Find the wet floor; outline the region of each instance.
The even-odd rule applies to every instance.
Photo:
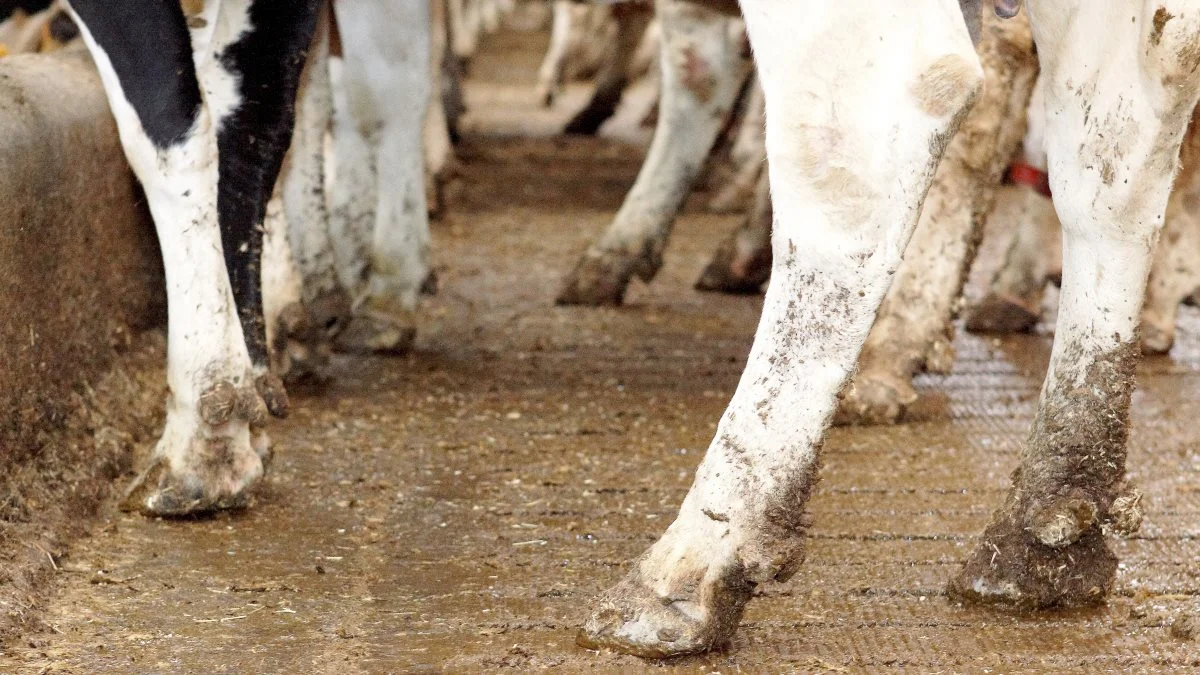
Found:
[[[448,216],[433,229],[441,292],[427,304],[416,352],[402,359],[339,360],[336,380],[324,390],[293,391],[293,416],[273,428],[278,457],[253,509],[203,520],[167,521],[114,513],[63,558],[42,631],[28,634],[0,659],[0,671],[98,672],[472,672],[549,667],[619,671],[663,667],[689,671],[871,671],[894,666],[921,672],[1088,672],[1168,671],[1200,666],[1200,643],[1184,638],[1200,602],[1200,325],[1194,312],[1172,357],[1149,360],[1141,367],[1129,470],[1150,498],[1145,525],[1134,538],[1113,543],[1122,561],[1115,596],[1106,608],[1083,612],[1026,616],[957,606],[941,591],[1001,498],[1032,417],[1050,340],[1037,336],[994,341],[963,335],[957,339],[958,360],[951,375],[920,378],[926,421],[890,428],[835,430],[827,442],[821,483],[809,506],[816,520],[806,564],[790,582],[761,588],[728,652],[660,664],[581,650],[572,641],[594,595],[616,580],[669,523],[735,384],[754,332],[759,300],[699,294],[690,289],[709,252],[736,220],[692,209],[679,221],[664,271],[652,286],[636,286],[625,309],[554,308],[556,285],[588,238],[605,225],[637,171],[643,149],[615,140],[501,139],[484,133],[511,112],[489,116],[490,89],[478,86],[459,188],[452,190]],[[532,105],[512,88],[513,105]]]

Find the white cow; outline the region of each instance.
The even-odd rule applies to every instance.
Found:
[[[652,657],[708,650],[729,640],[756,585],[790,577],[803,558],[807,503],[826,430],[915,225],[939,158],[979,92],[983,77],[959,4],[950,0],[799,2],[792,0],[743,0],[742,5],[766,98],[767,142],[775,221],[772,279],[749,361],[677,518],[623,580],[602,596],[580,634],[580,642]],[[1045,79],[1046,143],[1052,188],[1064,231],[1063,286],[1056,338],[1037,416],[1010,493],[949,587],[954,596],[1033,607],[1076,606],[1101,602],[1113,584],[1117,563],[1103,532],[1132,532],[1140,522],[1140,495],[1125,484],[1125,443],[1137,355],[1137,327],[1152,256],[1178,162],[1180,143],[1200,92],[1200,2],[1193,0],[1031,0],[1028,7]],[[1017,9],[997,0],[997,9]]]

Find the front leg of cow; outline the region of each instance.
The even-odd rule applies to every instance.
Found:
[[[245,254],[262,250],[246,240],[246,251],[231,251],[228,236],[232,233],[229,207],[218,179],[225,171],[219,122],[227,112],[204,104],[198,70],[204,59],[194,59],[191,37],[180,5],[146,0],[74,0],[73,11],[101,75],[127,157],[143,185],[159,235],[168,292],[168,381],[170,389],[164,433],[154,449],[151,465],[135,485],[137,507],[155,514],[176,514],[236,506],[243,503],[248,489],[260,479],[268,450],[265,437],[258,432],[269,410],[282,413],[287,398],[267,373],[260,294],[256,304],[238,304],[245,298],[256,298],[258,260]],[[219,7],[212,2],[201,19],[215,21]],[[231,284],[231,271],[238,260],[246,261]]]
[[[619,305],[634,274],[647,281],[657,273],[672,224],[691,189],[716,138],[734,104],[750,64],[738,39],[731,35],[731,20],[721,13],[692,5],[682,0],[659,0],[657,10],[662,32],[661,47],[663,79],[660,111],[654,139],[637,179],[611,225],[598,240],[589,247],[566,280],[557,300],[559,304],[598,305]]]
[[[1055,342],[1034,425],[1006,501],[995,513],[976,550],[949,588],[959,597],[1033,607],[1089,605],[1103,601],[1115,581],[1117,561],[1105,542],[1105,531],[1126,534],[1140,523],[1140,495],[1125,484],[1126,443],[1135,368],[1139,357],[1138,322],[1151,259],[1178,162],[1181,138],[1200,94],[1199,14],[1195,2],[1098,3],[1040,0],[1029,5],[1046,84],[1047,143],[1052,189],[1064,232],[1064,267]]]
[[[871,0],[803,4],[787,0],[745,0],[743,6],[766,96],[769,167],[776,217],[772,279],[747,367],[674,523],[636,564],[625,579],[602,596],[579,636],[582,645],[609,647],[650,658],[691,653],[722,646],[734,633],[746,603],[757,584],[788,578],[801,562],[808,519],[803,511],[816,479],[818,452],[836,405],[836,395],[847,381],[914,226],[940,153],[981,86],[982,72],[956,2],[947,0],[881,3]]]

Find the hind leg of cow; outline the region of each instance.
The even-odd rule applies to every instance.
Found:
[[[286,235],[276,238],[268,227],[266,251],[290,252],[299,271],[301,281],[298,302],[280,305],[278,312],[266,311],[272,353],[288,360],[288,377],[324,376],[332,339],[350,316],[350,297],[338,278],[325,190],[325,139],[331,121],[332,103],[328,64],[330,7],[323,5],[297,95],[295,131],[280,181]],[[264,256],[264,275],[271,274],[268,256]]]
[[[769,165],[776,217],[772,278],[746,369],[675,521],[621,581],[601,597],[578,638],[583,645],[609,647],[650,658],[710,650],[730,639],[756,584],[788,578],[799,567],[809,518],[803,513],[815,480],[819,451],[840,390],[847,381],[915,223],[939,155],[978,90],[983,75],[955,0],[916,0],[884,9],[874,0],[804,3],[787,0],[742,0],[766,96]]]
[[[1061,267],[1061,227],[1049,196],[1045,142],[1046,113],[1043,86],[1044,78],[1039,77],[1029,101],[1027,132],[1023,144],[1023,154],[1014,166],[1012,175],[1018,184],[1015,194],[1016,204],[1007,204],[1003,213],[1018,220],[1001,266],[995,273],[987,295],[977,304],[969,309],[965,318],[965,328],[972,333],[998,333],[1025,332],[1033,329],[1041,319],[1041,307],[1044,290],[1052,275],[1057,275]]]
[[[764,169],[760,171],[753,202],[748,214],[739,226],[719,245],[712,258],[695,284],[696,290],[738,294],[757,294],[770,276],[772,255],[771,250],[771,237],[773,214],[770,193],[768,172]]]
[[[150,466],[130,491],[136,507],[155,514],[176,514],[236,506],[244,502],[248,489],[261,478],[268,447],[258,430],[270,408],[281,414],[286,404],[285,394],[269,378],[262,324],[257,258],[250,260],[228,243],[238,211],[231,206],[218,178],[225,175],[224,157],[220,155],[228,102],[237,94],[228,90],[202,98],[198,71],[213,64],[192,52],[195,37],[204,50],[212,30],[190,35],[180,5],[142,0],[75,0],[71,6],[101,75],[129,162],[143,184],[159,235],[168,289],[168,381],[171,391],[163,435],[156,446]],[[209,3],[202,24],[214,25],[221,5]],[[243,223],[243,230],[257,229],[262,220]],[[146,27],[154,28],[155,41],[145,40]]]
[[[374,157],[373,172],[362,172],[367,185],[355,187],[357,198],[369,201],[354,208],[360,213],[373,213],[369,257],[364,284],[355,301],[354,317],[337,341],[340,347],[349,351],[404,352],[410,347],[415,333],[415,315],[421,291],[430,273],[430,238],[426,202],[422,135],[430,88],[431,28],[428,2],[383,2],[376,0],[337,3],[336,10],[343,51],[342,74],[348,109],[359,134]],[[339,157],[337,182],[349,178],[347,163]]]
[[[733,177],[726,186],[720,189],[707,205],[709,211],[715,213],[734,213],[750,206],[753,202],[759,179],[764,170],[766,152],[764,142],[764,107],[763,94],[756,76],[752,76],[742,109],[742,113],[737,132],[730,149],[730,158],[736,169]]]
[[[967,311],[964,324],[969,332],[980,334],[1018,333],[1032,331],[1041,320],[1044,291],[1052,276],[1057,275],[1061,265],[1061,227],[1051,199],[1030,186],[1021,184],[1013,194],[1016,204],[1009,205],[1005,213],[1020,220],[1014,230],[1001,267],[996,271],[987,295]]]
[[[607,52],[597,76],[595,89],[587,105],[571,119],[564,128],[564,133],[572,135],[595,135],[599,129],[616,111],[628,83],[633,58],[654,15],[649,8],[636,5],[631,8],[618,6],[614,11],[617,28],[615,43]]]
[[[1028,5],[1046,82],[1047,144],[1052,187],[1064,234],[1063,278],[1055,341],[1034,424],[1006,502],[996,511],[977,548],[951,583],[951,593],[974,600],[1037,607],[1089,605],[1102,602],[1114,583],[1117,561],[1105,542],[1105,531],[1128,534],[1141,523],[1140,495],[1125,483],[1126,444],[1135,368],[1139,357],[1138,326],[1152,255],[1178,162],[1181,141],[1200,92],[1200,53],[1193,48],[1200,35],[1200,17],[1193,2],[1148,2],[1131,10],[1128,3],[1037,1]]]
[[[657,10],[662,29],[661,47],[663,78],[660,113],[652,146],[635,183],[609,228],[588,248],[566,280],[557,300],[560,304],[619,305],[634,274],[647,281],[657,273],[671,227],[737,97],[749,65],[737,40],[731,39],[729,21],[724,15],[680,0],[659,0]]]
[[[978,50],[985,74],[984,90],[955,136],[937,170],[916,229],[860,357],[859,368],[840,405],[836,424],[877,424],[898,422],[918,397],[911,381],[920,371],[947,372],[953,364],[953,319],[963,286],[1004,169],[1025,132],[1024,118],[1037,68],[1026,18],[1002,19],[988,11],[984,20]]]
[[[1200,216],[1196,213],[1200,205],[1200,168],[1195,165],[1200,155],[1200,131],[1193,120],[1181,157],[1182,170],[1177,178],[1167,207],[1161,240],[1156,250],[1148,284],[1146,301],[1141,318],[1143,353],[1166,353],[1173,347],[1179,304],[1200,285],[1200,262],[1196,259],[1200,251]]]

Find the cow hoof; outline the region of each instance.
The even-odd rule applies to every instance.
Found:
[[[662,658],[694,654],[720,648],[731,639],[754,586],[745,580],[739,569],[726,574],[724,579],[710,579],[711,575],[700,573],[699,578],[669,596],[659,595],[645,582],[640,571],[636,569],[598,599],[598,606],[579,631],[576,641],[578,645],[588,649],[609,649],[645,658]]]
[[[1031,332],[1040,320],[1040,314],[1036,308],[1029,307],[1016,297],[991,293],[969,311],[965,321],[965,327],[970,333],[995,334]]]
[[[1153,322],[1143,318],[1141,329],[1141,343],[1143,355],[1168,354],[1173,346],[1174,338],[1174,328],[1165,328]]]
[[[284,340],[275,347],[277,356],[273,370],[290,383],[306,379],[325,380],[334,337],[344,329],[351,316],[351,302],[347,293],[340,287],[320,294],[312,300],[302,304],[295,303],[288,306],[279,314],[277,334]]]
[[[737,255],[733,246],[726,244],[721,245],[694,285],[695,289],[700,291],[744,295],[758,294],[769,277],[771,261],[769,251],[765,261],[756,256]]]
[[[606,251],[598,252],[588,251],[581,259],[568,277],[556,300],[558,305],[617,306],[622,304],[625,292],[634,274],[649,282],[661,264],[661,259],[648,253],[638,257],[618,251]]]
[[[874,375],[864,371],[859,374],[841,400],[833,422],[837,426],[866,426],[892,424],[901,421],[907,411],[918,399],[917,393],[908,379],[888,375],[884,376]]]
[[[1048,527],[1046,522],[1026,528],[1016,523],[1007,504],[983,533],[980,544],[948,586],[949,595],[969,602],[1010,605],[1025,609],[1082,607],[1102,603],[1113,586],[1118,561],[1105,542],[1101,526],[1091,518],[1080,518],[1079,511],[1088,516],[1088,509],[1074,509],[1065,519],[1078,521],[1065,526]],[[1049,543],[1042,541],[1051,535]]]
[[[270,405],[286,411],[286,398],[280,385],[277,391],[272,391],[277,380],[263,384],[260,377],[259,391],[267,391],[274,404],[268,404],[254,387],[238,387],[227,381],[218,382],[202,393],[194,409],[176,408],[169,411],[165,428],[148,465],[128,488],[121,508],[156,516],[179,516],[241,507],[247,504],[250,489],[261,480],[270,457],[269,441],[263,429]]]
[[[345,353],[364,354],[372,353],[390,355],[403,355],[410,351],[415,341],[416,327],[409,325],[398,325],[392,321],[373,316],[360,315],[353,318],[345,329],[338,337],[335,345],[337,350]]]

